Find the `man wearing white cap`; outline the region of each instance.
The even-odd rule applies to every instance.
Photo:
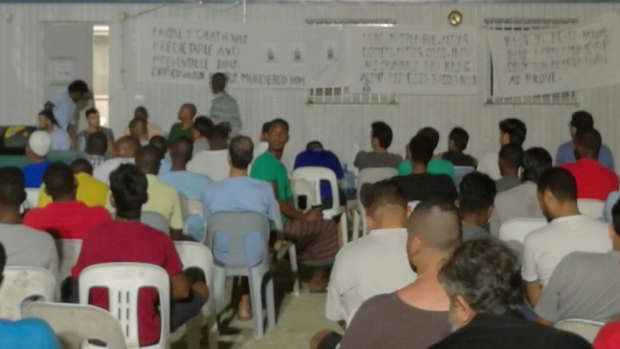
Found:
[[[39,188],[43,181],[43,174],[45,170],[50,163],[46,158],[51,148],[51,137],[46,131],[35,131],[30,135],[28,143],[25,148],[25,155],[29,162],[30,163],[22,168],[25,179],[25,188]]]

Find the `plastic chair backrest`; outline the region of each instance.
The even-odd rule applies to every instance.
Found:
[[[195,267],[199,268],[204,272],[207,284],[211,288],[213,275],[213,257],[211,252],[208,247],[198,242],[184,241],[175,241],[174,244],[177,252],[183,264],[183,268]]]
[[[60,263],[59,272],[60,282],[61,282],[71,275],[71,269],[76,263],[80,253],[82,244],[82,239],[57,239],[55,240],[59,254],[59,259]]]
[[[567,319],[557,322],[554,326],[555,328],[577,334],[589,341],[591,343],[593,342],[596,336],[605,323],[588,320],[580,319]]]
[[[24,204],[26,209],[36,208],[38,203],[39,192],[39,188],[25,188],[26,194],[26,200]]]
[[[394,168],[390,167],[376,167],[372,168],[366,168],[359,171],[358,178],[357,183],[358,181],[357,190],[359,195],[361,188],[363,184],[370,184],[375,183],[382,180],[391,178],[397,175],[398,171]]]
[[[475,171],[475,168],[471,166],[454,166],[454,170],[456,178],[456,186],[458,187],[459,184],[463,177],[467,174]]]
[[[79,294],[80,304],[88,304],[89,298],[89,291],[93,288],[108,288],[109,312],[116,317],[120,323],[125,339],[127,347],[139,347],[138,334],[138,292],[140,288],[152,287],[157,289],[159,298],[160,322],[160,335],[158,343],[147,348],[167,348],[170,329],[170,280],[166,271],[162,268],[153,264],[139,263],[106,263],[89,266],[79,274]]]
[[[602,219],[604,214],[605,202],[601,200],[591,199],[578,199],[577,202],[578,208],[581,213],[586,216],[595,219]]]
[[[548,222],[543,218],[515,218],[507,221],[501,225],[499,233],[499,239],[505,242],[517,251],[521,252],[523,248],[523,244],[526,237],[529,233],[545,226]]]
[[[611,212],[613,207],[620,198],[620,191],[614,191],[610,193],[609,194],[606,200],[604,210],[604,220],[609,223],[613,222],[612,221],[612,216]]]
[[[34,267],[14,266],[5,267],[4,274],[4,278],[0,287],[0,318],[12,320],[17,320],[22,318],[21,308],[26,301],[33,300],[54,301],[56,292],[56,280],[54,275],[47,269]]]
[[[60,341],[63,348],[68,349],[81,349],[85,340],[94,339],[104,342],[111,349],[125,349],[126,347],[124,335],[117,319],[113,317],[110,313],[96,306],[60,303],[35,302],[30,304],[23,309],[23,313],[24,317],[33,317],[41,319],[48,323]]]
[[[147,225],[168,235],[169,235],[170,231],[169,221],[162,215],[156,212],[146,211],[142,211],[141,214],[140,220],[142,223]]]
[[[314,187],[317,200],[310,205],[317,205],[321,204],[321,198],[320,181],[328,181],[330,185],[332,196],[332,210],[339,208],[341,204],[340,201],[338,186],[338,182],[335,173],[330,169],[323,167],[309,166],[311,167],[301,167],[294,170],[292,175],[293,179],[304,179],[311,183]]]
[[[312,206],[318,202],[316,193],[313,184],[308,181],[304,179],[292,179],[291,182],[291,188],[293,192],[294,198],[294,202],[297,209],[304,212],[309,210]],[[306,197],[306,203],[305,207],[301,207],[299,203],[299,197]]]
[[[262,214],[248,211],[239,211],[237,212],[219,212],[209,215],[207,227],[207,245],[213,250],[213,244],[216,233],[222,233],[228,235],[228,248],[225,261],[220,261],[214,258],[214,264],[230,268],[247,268],[254,267],[254,263],[250,263],[246,249],[245,236],[251,232],[259,232],[263,240],[263,246],[261,246],[263,259],[257,264],[262,264],[268,262],[269,251],[268,246],[270,227],[268,218]]]

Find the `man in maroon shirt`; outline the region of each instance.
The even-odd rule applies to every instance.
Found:
[[[574,162],[560,165],[571,173],[575,179],[577,186],[577,197],[580,199],[590,199],[605,200],[610,192],[618,190],[619,184],[618,176],[612,171],[604,167],[598,160],[598,155],[602,142],[600,133],[595,129],[588,129],[576,132],[574,143],[574,147],[575,155],[578,160]]]
[[[70,165],[60,162],[54,162],[48,166],[44,173],[45,192],[52,197],[53,202],[42,208],[31,209],[24,215],[24,224],[35,229],[49,232],[57,239],[81,239],[87,230],[111,219],[108,211],[102,207],[89,207],[76,199],[77,183]]]
[[[207,286],[204,282],[190,283],[184,273],[181,261],[169,236],[139,222],[142,206],[147,200],[147,178],[134,164],[124,164],[110,174],[112,196],[110,201],[116,209],[116,219],[95,227],[87,232],[83,239],[82,249],[76,265],[72,268],[72,276],[77,279],[81,271],[93,264],[120,262],[133,262],[154,264],[166,270],[171,280],[171,326],[172,331],[197,314],[210,295]],[[159,337],[160,322],[156,304],[157,298],[156,290],[150,289],[140,290],[138,309],[138,331],[140,347],[156,343]],[[90,303],[108,309],[108,296],[106,290],[92,290]]]

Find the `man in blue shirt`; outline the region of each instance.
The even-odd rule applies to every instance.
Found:
[[[230,141],[229,150],[230,174],[228,178],[209,184],[205,190],[204,213],[205,224],[207,223],[210,214],[225,211],[251,211],[263,214],[273,221],[277,220],[279,211],[272,186],[268,182],[248,177],[248,167],[253,158],[253,144],[250,138],[243,136],[237,136]],[[248,259],[250,263],[259,262],[263,257],[262,240],[259,232],[246,235],[246,245],[256,246],[255,250],[248,251]],[[228,243],[225,235],[215,235],[212,249],[216,260],[225,260],[228,247]],[[240,317],[245,318],[250,317],[249,304],[249,296],[246,289],[238,307]]]
[[[15,321],[0,319],[0,348],[7,349],[60,349],[60,346],[54,334],[48,325],[43,321],[39,319],[31,318]],[[4,247],[0,242],[0,284],[2,281],[7,258]]]
[[[43,174],[45,170],[50,163],[46,158],[50,150],[52,141],[50,135],[44,131],[35,131],[30,135],[28,143],[25,149],[25,155],[29,162],[29,164],[21,168],[24,175],[25,185],[26,188],[39,188],[43,181]]]
[[[203,207],[196,207],[196,204],[201,205],[204,200],[205,189],[210,182],[209,178],[203,175],[191,172],[186,170],[186,166],[193,154],[193,148],[192,141],[186,138],[179,138],[171,144],[169,153],[171,158],[171,171],[164,173],[160,173],[158,176],[161,181],[174,187],[177,191],[182,201],[182,205],[185,209],[184,216],[187,228],[187,234],[197,241],[202,241],[204,237],[205,228],[202,216]]]
[[[594,128],[594,123],[592,115],[588,112],[583,110],[573,113],[569,124],[571,137],[571,140],[564,143],[559,146],[556,154],[555,163],[558,166],[564,163],[570,163],[576,161],[574,148],[573,144],[574,138],[578,131],[586,131]],[[605,167],[610,170],[614,171],[614,162],[613,155],[608,147],[603,144],[599,150],[598,161]]]
[[[51,110],[56,117],[59,125],[61,129],[67,131],[69,125],[72,125],[75,130],[77,129],[77,120],[75,118],[76,104],[86,97],[89,92],[88,85],[82,80],[75,80],[70,84],[66,90],[59,91],[50,98],[50,100],[45,103],[45,110]]]
[[[338,181],[344,178],[344,172],[339,160],[333,152],[324,149],[322,144],[316,140],[308,143],[305,150],[298,154],[295,160],[294,169],[301,167],[311,167],[309,166],[323,167],[333,171]],[[332,204],[332,198],[331,187],[327,181],[322,181],[320,184],[321,201],[324,208],[331,208]],[[341,203],[346,201],[343,190],[339,190]]]

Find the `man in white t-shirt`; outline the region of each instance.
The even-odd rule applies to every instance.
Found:
[[[228,160],[228,131],[223,125],[215,125],[208,136],[209,150],[203,150],[193,154],[192,158],[186,165],[188,171],[204,175],[215,181],[217,181],[229,177],[230,167]]]
[[[522,147],[526,137],[526,125],[521,120],[514,118],[503,119],[499,124],[499,141],[500,147],[509,144],[516,144]],[[478,171],[489,175],[492,179],[497,180],[501,178],[501,174],[499,168],[499,156],[498,152],[488,152],[483,155],[479,164]]]
[[[113,147],[113,157],[106,160],[94,169],[93,177],[105,183],[109,186],[110,184],[109,177],[110,173],[118,168],[121,164],[130,163],[134,164],[134,157],[141,146],[139,140],[132,136],[123,136],[116,141]]]
[[[538,197],[544,216],[550,221],[548,225],[529,234],[525,238],[522,274],[526,289],[526,294],[530,303],[535,306],[539,301],[541,293],[541,287],[545,287],[556,267],[566,255],[576,251],[605,253],[612,248],[608,235],[608,226],[604,222],[590,218],[580,214],[577,205],[577,191],[574,178],[567,170],[560,168],[551,168],[541,175],[537,183]]]
[[[405,194],[398,184],[390,180],[386,180],[374,184],[364,199],[364,203],[367,210],[368,224],[372,229],[367,236],[346,245],[338,252],[331,274],[328,289],[325,314],[328,319],[344,324],[349,321],[364,301],[376,295],[395,291],[414,281],[416,276],[409,263],[407,252],[407,231],[405,227],[407,218],[407,200]]]

